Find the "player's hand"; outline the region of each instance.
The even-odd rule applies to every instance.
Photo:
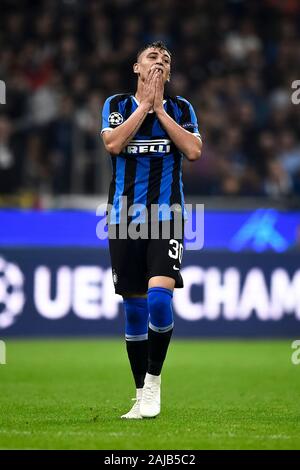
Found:
[[[154,107],[154,111],[157,113],[163,110],[163,104],[164,88],[163,73],[159,69],[158,73],[155,78],[155,88]]]
[[[155,80],[157,76],[160,72],[156,69],[158,68],[152,67],[149,71],[147,78],[144,83],[141,100],[140,101],[141,103],[146,104],[149,109],[152,109],[154,105],[155,89]]]

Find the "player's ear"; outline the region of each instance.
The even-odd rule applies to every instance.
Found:
[[[140,73],[139,72],[139,64],[138,63],[134,63],[133,68],[133,72],[136,74]]]

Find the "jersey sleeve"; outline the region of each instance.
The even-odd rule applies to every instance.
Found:
[[[201,135],[199,131],[198,123],[196,115],[194,110],[193,107],[190,102],[183,98],[179,96],[177,96],[179,107],[179,120],[178,124],[186,130],[194,134],[200,138],[201,140]]]
[[[112,130],[124,122],[124,116],[122,115],[120,103],[120,95],[114,95],[107,98],[103,106],[102,113],[102,123],[101,134],[106,131]]]

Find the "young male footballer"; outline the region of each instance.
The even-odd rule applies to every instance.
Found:
[[[195,113],[190,103],[180,96],[171,97],[164,94],[164,85],[170,80],[171,54],[163,42],[159,41],[146,46],[138,52],[132,71],[137,75],[137,89],[135,93],[117,94],[108,98],[103,107],[103,123],[101,132],[105,147],[111,156],[113,175],[109,190],[108,209],[109,246],[115,292],[123,297],[125,314],[125,335],[127,351],[136,387],[135,405],[121,418],[138,419],[157,416],[160,412],[161,401],[160,397],[161,373],[173,330],[172,296],[174,288],[183,288],[183,282],[180,272],[183,248],[183,230],[185,217],[182,178],[182,160],[184,156],[191,162],[200,158],[202,144]]]

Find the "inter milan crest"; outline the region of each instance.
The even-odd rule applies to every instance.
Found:
[[[109,124],[116,126],[121,124],[123,121],[123,116],[118,112],[114,112],[110,114],[108,120]]]

